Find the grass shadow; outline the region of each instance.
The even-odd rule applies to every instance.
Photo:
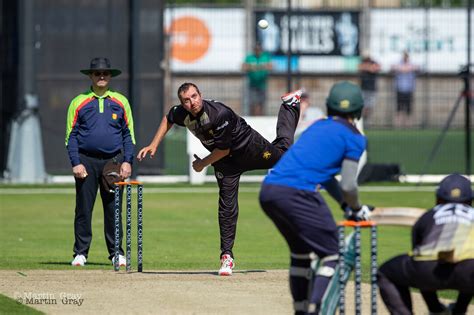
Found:
[[[144,271],[143,274],[147,274],[168,275],[198,275],[202,274],[203,275],[207,274],[208,275],[218,275],[218,271]],[[268,272],[265,270],[240,270],[236,271],[233,271],[233,274],[240,274],[257,273],[261,273]],[[137,273],[139,272],[135,270],[131,272],[129,273]]]
[[[41,262],[38,264],[43,265],[56,265],[67,266],[71,266],[71,262],[69,261],[63,262],[53,261],[49,261],[47,262]],[[87,262],[86,265],[97,266],[111,266],[111,262],[110,264],[106,263],[94,262]]]

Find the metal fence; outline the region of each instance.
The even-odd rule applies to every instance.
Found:
[[[162,117],[172,105],[177,103],[176,91],[181,82],[190,81],[197,83],[204,96],[222,101],[240,114],[245,113],[246,78],[240,66],[256,39],[260,41],[265,34],[255,26],[257,19],[273,17],[279,30],[279,46],[272,54],[274,69],[270,74],[265,115],[276,115],[279,105],[279,96],[287,91],[289,77],[292,87],[304,86],[310,94],[312,106],[324,109],[325,98],[331,85],[338,80],[360,81],[357,67],[363,53],[369,52],[383,67],[378,77],[377,101],[372,115],[365,125],[369,141],[369,161],[373,163],[398,163],[406,173],[441,173],[465,171],[465,110],[463,105],[456,111],[447,135],[430,164],[426,164],[464,86],[458,72],[467,59],[467,16],[465,4],[455,2],[456,10],[430,6],[401,8],[404,3],[389,1],[375,1],[371,7],[358,2],[343,6],[332,1],[297,1],[289,20],[284,2],[278,1],[264,3],[251,1],[223,6],[190,3],[182,5],[168,1],[165,11],[165,60],[161,64],[158,59],[159,10],[155,0],[140,0],[139,33],[140,38],[138,88],[141,102],[132,105],[137,125],[137,149],[149,143]],[[125,0],[65,1],[35,1],[35,35],[37,40],[35,80],[39,97],[46,168],[49,174],[70,174],[70,167],[64,145],[66,111],[71,99],[89,86],[88,78],[79,73],[94,56],[108,56],[114,66],[124,70],[123,74],[112,81],[113,88],[128,96],[128,78],[129,2]],[[398,63],[403,51],[408,51],[413,62],[419,66],[413,104],[413,112],[408,123],[401,126],[395,123],[396,103],[392,65]],[[185,132],[178,129],[172,132],[164,144],[163,164],[151,160],[139,165],[139,174],[185,174],[188,169],[185,147]],[[355,31],[355,48],[348,53],[342,50],[336,27],[344,18]],[[159,66],[165,70],[165,105],[159,102]],[[288,47],[291,47],[291,72],[288,76]],[[323,45],[333,45],[334,49],[321,49]],[[291,32],[293,41],[291,46],[287,41]],[[272,31],[272,25],[265,31]]]

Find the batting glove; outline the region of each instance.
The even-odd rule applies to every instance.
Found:
[[[356,210],[353,209],[348,206],[345,206],[344,211],[345,212],[344,216],[347,220],[356,221],[367,221],[370,219],[371,213],[374,208],[373,206],[367,205],[362,205],[360,209]]]

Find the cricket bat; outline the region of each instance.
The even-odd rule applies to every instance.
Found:
[[[379,225],[390,225],[409,226],[413,226],[418,219],[426,210],[421,208],[409,207],[378,207],[373,210],[371,214],[370,220],[375,222]]]

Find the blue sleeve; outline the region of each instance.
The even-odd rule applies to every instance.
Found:
[[[77,137],[78,133],[77,126],[78,125],[76,120],[80,118],[76,116],[77,105],[74,99],[71,103],[68,108],[67,120],[66,125],[66,137],[65,142],[70,162],[73,167],[80,164],[79,151],[79,147]]]
[[[78,165],[82,163],[81,162],[79,156],[79,148],[77,138],[77,128],[75,127],[74,126],[69,135],[69,141],[68,139],[67,149],[69,157],[71,164],[73,167]]]
[[[122,134],[124,153],[124,162],[129,162],[127,163],[133,164],[133,159],[134,155],[135,145],[134,145],[130,130],[126,123],[124,121],[122,129]]]
[[[359,160],[366,148],[367,142],[366,137],[360,134],[354,135],[356,134],[352,134],[353,139],[347,139],[346,144],[346,148],[345,159],[353,160],[355,161],[359,161]]]

